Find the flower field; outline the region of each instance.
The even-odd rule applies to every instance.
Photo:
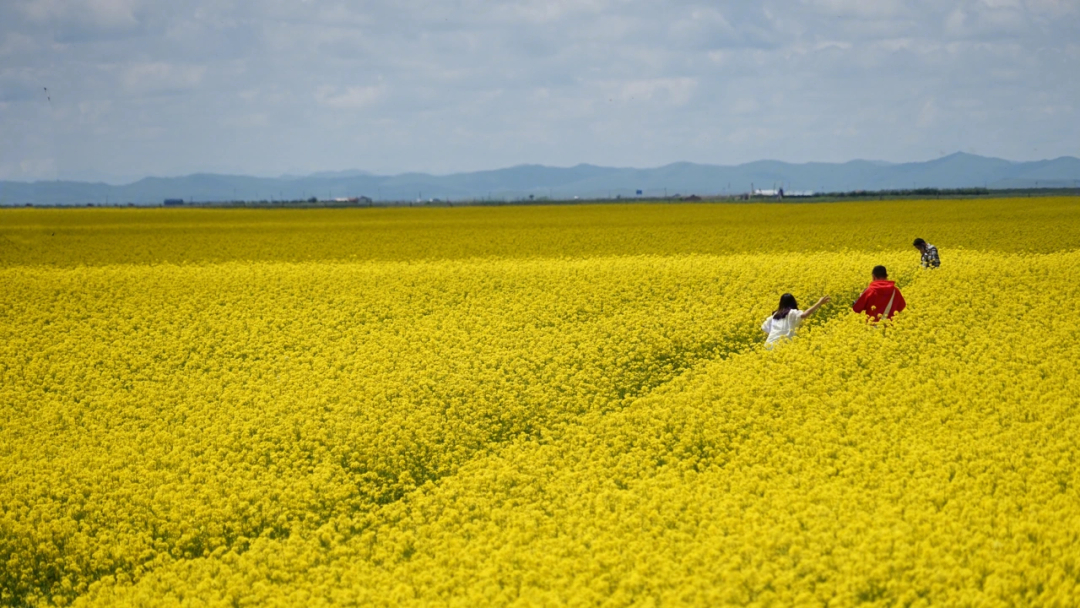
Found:
[[[1080,605],[1080,312],[1080,198],[1033,198],[782,205],[623,205],[438,209],[247,210],[157,209],[0,209],[0,605],[583,605]],[[886,265],[909,303],[888,327],[873,327],[849,310],[877,263]],[[806,307],[824,293],[834,297],[793,340],[768,352],[759,325],[788,290]],[[943,267],[925,271],[911,242],[918,235],[940,247]]]

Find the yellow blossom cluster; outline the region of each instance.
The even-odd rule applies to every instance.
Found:
[[[710,204],[655,203],[651,204],[437,208],[256,209],[86,209],[4,209],[0,219],[0,265],[94,266],[119,264],[210,263],[237,261],[285,261],[289,262],[442,259],[569,257],[758,253],[786,253],[909,250],[915,235],[949,249],[1048,253],[1076,240],[1075,227],[1080,218],[1075,197],[833,203],[828,205],[760,203]]]
[[[855,604],[1074,605],[1080,600],[1079,375],[1072,275],[1080,265],[1080,202],[1073,198],[774,206],[609,206],[590,208],[406,210],[338,223],[342,211],[304,211],[290,233],[291,212],[168,211],[144,225],[147,211],[23,212],[1,215],[0,376],[0,604],[155,605]],[[876,263],[888,266],[910,304],[891,324],[873,327],[847,309]],[[786,290],[806,305],[825,292],[835,297],[795,339],[769,352],[758,327]],[[942,269],[923,270],[909,241],[920,235],[942,248]],[[83,233],[71,249],[48,253],[48,224]],[[206,250],[232,233],[238,242],[224,252]]]

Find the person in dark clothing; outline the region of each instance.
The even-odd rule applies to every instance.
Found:
[[[893,315],[906,307],[906,301],[893,281],[888,280],[887,269],[880,265],[874,267],[872,271],[872,281],[853,305],[854,312],[867,314],[874,321],[882,318],[891,319]]]
[[[940,267],[940,260],[937,248],[921,238],[916,238],[913,244],[921,253],[921,263],[924,268],[936,268]]]

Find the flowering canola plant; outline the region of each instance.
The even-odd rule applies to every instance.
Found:
[[[268,211],[200,210],[0,211],[0,489],[0,603],[34,605],[423,605],[591,604],[1074,605],[1080,601],[1080,517],[1075,314],[1068,308],[1080,289],[1066,280],[1080,265],[1080,200],[1067,198],[772,206],[654,205],[499,209]],[[877,264],[886,264],[910,304],[892,323],[873,327],[847,309]],[[806,305],[825,292],[835,297],[790,343],[765,351],[758,326],[786,290]],[[943,267],[924,271],[910,242],[923,235],[942,250]]]

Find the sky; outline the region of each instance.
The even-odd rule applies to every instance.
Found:
[[[654,167],[677,161],[729,165],[765,159],[799,162],[865,159],[899,162],[928,160],[959,151],[1020,161],[1080,155],[1080,0],[819,0],[724,2],[608,0],[370,0],[358,3],[333,0],[1,0],[0,5],[0,179],[24,181],[66,179],[124,183],[148,176],[175,176],[201,172],[273,176],[344,170],[392,174],[415,171],[442,174],[527,164]]]

